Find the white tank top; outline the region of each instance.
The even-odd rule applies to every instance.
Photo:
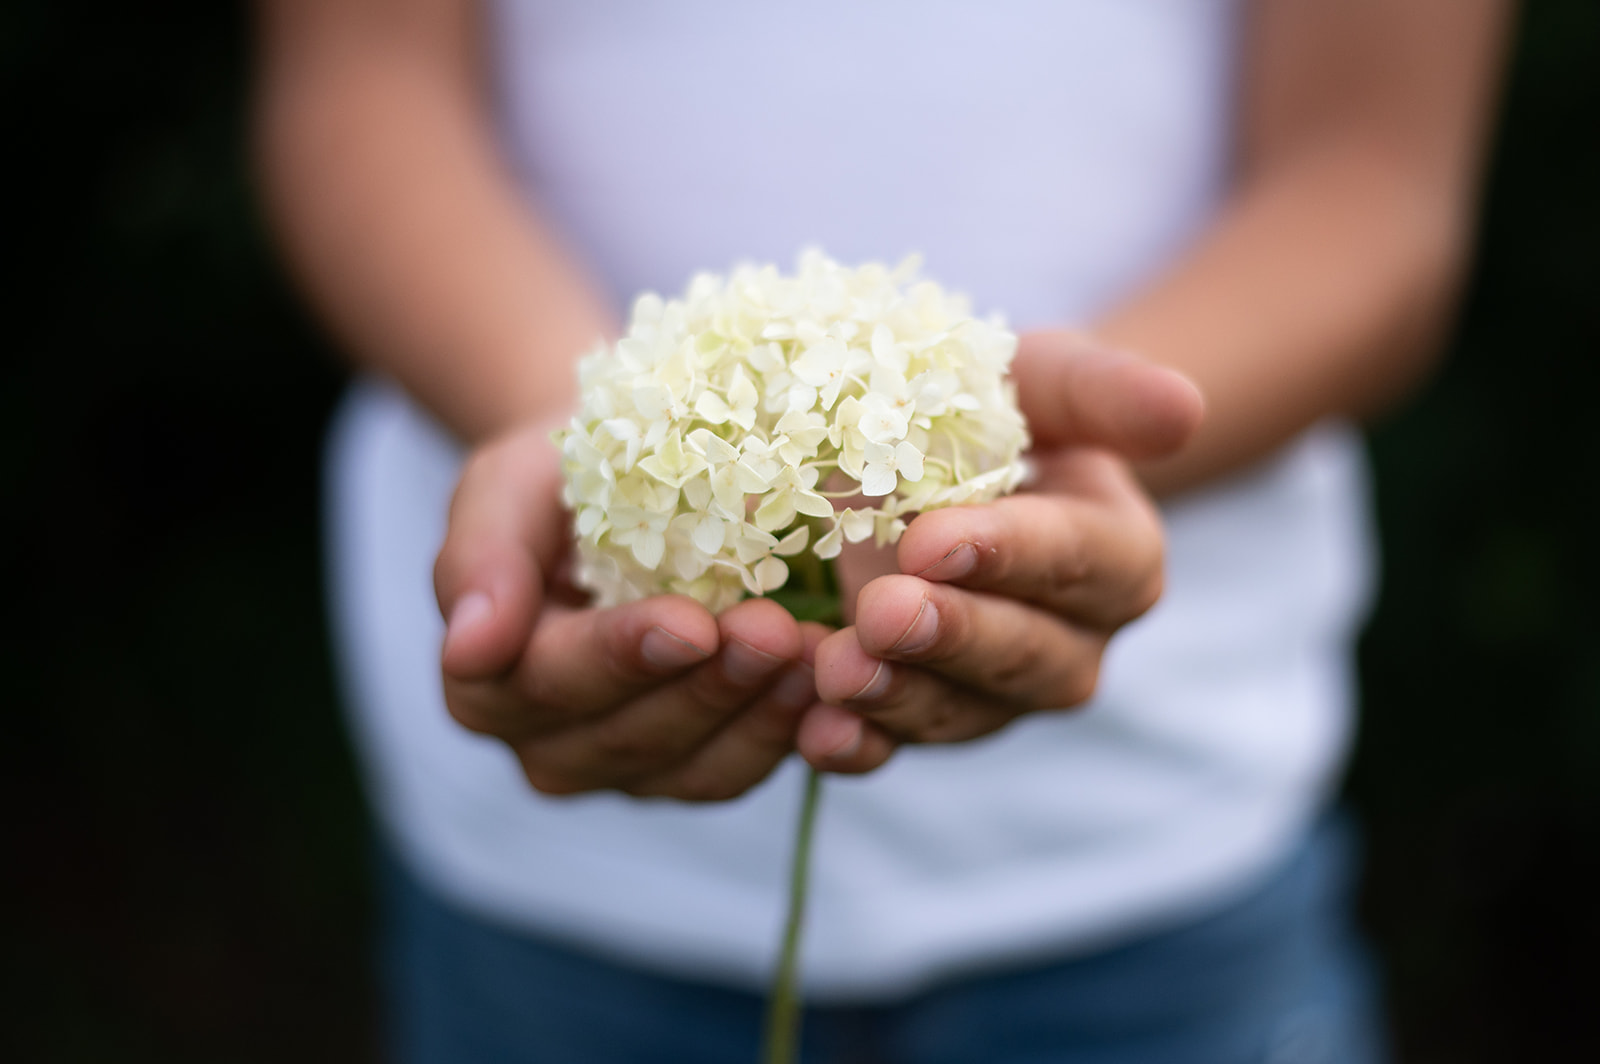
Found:
[[[788,264],[809,243],[848,263],[923,253],[928,274],[1022,327],[1085,322],[1162,269],[1206,222],[1226,181],[1237,12],[1231,0],[760,3],[504,0],[491,18],[500,131],[524,187],[623,307],[641,289],[676,294],[692,272],[750,259]],[[1068,954],[1184,918],[1244,888],[1282,854],[1325,798],[1350,730],[1350,644],[1368,593],[1370,554],[1360,445],[1347,428],[1322,426],[1254,470],[1168,505],[1169,589],[1157,608],[1114,640],[1094,703],[1074,714],[1035,714],[984,741],[907,749],[870,777],[829,779],[819,829],[805,967],[816,1000],[884,999],[961,969]],[[505,748],[454,726],[442,706],[436,662],[442,630],[428,579],[461,455],[457,445],[390,384],[367,381],[348,400],[331,442],[328,508],[336,624],[355,728],[381,820],[414,869],[438,890],[475,912],[650,968],[761,987],[774,959],[800,774],[792,762],[742,800],[692,807],[602,794],[555,800],[531,792]]]

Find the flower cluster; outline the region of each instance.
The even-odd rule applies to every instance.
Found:
[[[1027,433],[1007,374],[1017,339],[997,322],[974,319],[963,299],[917,278],[914,258],[892,270],[876,263],[851,270],[808,250],[791,278],[768,266],[738,266],[728,277],[697,275],[680,302],[646,294],[635,302],[626,338],[586,355],[579,367],[583,408],[557,437],[566,475],[565,502],[574,510],[579,549],[576,580],[606,606],[668,591],[690,595],[714,610],[784,586],[789,559],[808,550],[823,560],[837,556],[844,542],[894,543],[916,511],[998,498],[1023,479]]]

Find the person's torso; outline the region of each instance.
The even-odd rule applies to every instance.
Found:
[[[845,263],[923,253],[928,274],[1021,327],[1084,323],[1160,271],[1207,222],[1227,183],[1237,10],[1229,0],[928,3],[501,2],[491,9],[499,130],[527,193],[621,307],[643,289],[675,294],[694,272],[752,259],[789,266],[802,246],[817,245]],[[1167,598],[1114,641],[1096,701],[1074,714],[1035,714],[995,737],[962,746],[906,749],[876,775],[830,781],[818,842],[807,978],[821,996],[880,996],[965,965],[1083,947],[1189,909],[1240,885],[1281,851],[1318,802],[1342,750],[1348,723],[1346,651],[1368,584],[1363,476],[1356,443],[1344,429],[1318,429],[1269,463],[1166,508],[1170,540]],[[374,387],[354,399],[334,448],[335,555],[349,560],[339,594],[359,726],[385,818],[420,871],[452,896],[483,911],[649,965],[760,985],[773,951],[798,777],[792,764],[742,800],[710,808],[641,802],[606,794],[552,802],[530,792],[505,750],[453,727],[439,706],[433,652],[440,632],[424,579],[459,457],[450,441],[394,389]]]

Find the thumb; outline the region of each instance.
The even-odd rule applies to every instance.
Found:
[[[507,672],[518,662],[545,601],[545,582],[566,545],[565,516],[559,500],[559,458],[547,438],[548,427],[538,425],[490,442],[473,454],[464,469],[452,501],[447,532],[434,566],[435,595],[447,626],[441,657],[444,673],[458,680],[487,679]]]
[[[1102,446],[1132,461],[1164,457],[1180,449],[1198,428],[1205,408],[1201,391],[1188,377],[1138,357],[1099,346],[1081,334],[1061,329],[1023,334],[1012,367],[1020,404],[1036,446]]]

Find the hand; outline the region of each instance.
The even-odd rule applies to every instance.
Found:
[[[816,700],[810,658],[827,631],[818,625],[799,626],[779,605],[766,600],[748,600],[716,616],[685,596],[663,596],[604,610],[581,608],[581,597],[559,577],[572,534],[560,501],[560,458],[548,438],[552,425],[534,423],[484,445],[468,460],[452,504],[448,532],[435,567],[435,592],[448,625],[442,656],[446,704],[458,723],[507,742],[534,788],[553,795],[613,787],[631,794],[709,801],[735,797],[764,778],[792,749],[800,716]]]
[[[900,742],[957,742],[994,732],[1025,712],[1075,706],[1092,696],[1105,647],[1115,630],[1153,606],[1161,591],[1163,540],[1159,516],[1126,463],[1176,451],[1199,425],[1201,394],[1185,377],[1126,355],[1095,349],[1075,333],[1051,332],[1024,336],[1013,368],[1020,402],[1034,438],[1035,479],[1024,492],[988,504],[930,511],[913,519],[896,548],[897,573],[866,582],[855,601],[855,624],[824,639],[814,654],[818,693],[823,702],[806,713],[797,740],[800,753],[820,769],[863,773],[884,764]]]

